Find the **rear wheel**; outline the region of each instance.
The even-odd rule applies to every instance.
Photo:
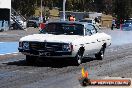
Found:
[[[104,57],[105,47],[103,46],[100,51],[96,54],[95,53],[95,57],[99,60],[102,60]]]
[[[40,26],[36,23],[34,23],[34,28],[38,28]]]
[[[26,55],[26,62],[29,64],[34,64],[36,61],[37,57],[35,56]]]

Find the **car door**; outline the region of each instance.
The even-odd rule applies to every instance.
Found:
[[[95,53],[99,52],[103,44],[102,43],[103,40],[102,37],[101,33],[99,33],[97,28],[92,25],[91,29],[92,35],[92,37],[95,41],[95,46],[93,50],[94,54]]]
[[[90,55],[94,54],[98,52],[100,48],[100,43],[99,43],[96,35],[97,31],[94,27],[95,26],[90,25],[87,25],[85,29],[85,55]]]

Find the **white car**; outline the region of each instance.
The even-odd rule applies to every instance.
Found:
[[[55,58],[64,57],[70,58],[71,57],[78,65],[81,64],[84,57],[89,57],[89,56],[94,54],[95,55],[97,59],[103,59],[105,50],[106,47],[111,45],[111,36],[108,35],[104,33],[99,33],[97,29],[92,25],[87,24],[89,23],[75,22],[52,22],[48,23],[42,33],[38,34],[29,35],[21,38],[19,42],[19,46],[18,50],[25,55],[26,55],[26,61],[30,63],[31,63],[35,62],[38,57],[51,57]]]

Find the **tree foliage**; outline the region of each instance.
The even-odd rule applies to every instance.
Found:
[[[25,16],[29,16],[35,13],[35,5],[37,5],[33,3],[37,1],[35,0],[13,0],[12,5],[13,8],[20,13]],[[19,2],[19,3],[18,4],[18,2]]]
[[[71,11],[87,11],[102,12],[108,14],[112,14],[120,18],[125,18],[132,17],[132,0],[67,0],[66,3],[66,10]],[[12,6],[15,10],[19,11],[22,15],[29,16],[34,14],[36,8],[41,6],[41,0],[14,0],[12,2]],[[54,7],[58,7],[61,11],[63,7],[63,0],[42,0],[43,1],[42,4],[43,6],[48,7],[51,9]]]
[[[130,0],[114,0],[113,3],[113,12],[118,19],[126,19],[132,17],[132,1]]]

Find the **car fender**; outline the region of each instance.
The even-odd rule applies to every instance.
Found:
[[[84,52],[85,51],[85,47],[84,44],[75,44],[74,46],[73,44],[73,49],[72,56],[74,56],[74,58],[77,54],[79,50],[79,49],[84,48]]]

